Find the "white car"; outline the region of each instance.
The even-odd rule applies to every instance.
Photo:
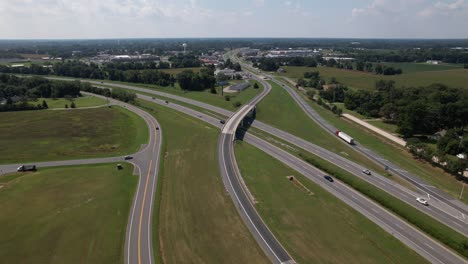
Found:
[[[416,198],[417,201],[422,204],[427,206],[428,204],[428,202],[423,198],[420,197]]]

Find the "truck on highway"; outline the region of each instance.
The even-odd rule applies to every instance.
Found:
[[[19,172],[31,171],[35,171],[36,169],[36,165],[22,165],[18,167],[17,170]]]
[[[340,131],[336,131],[335,134],[340,138],[349,144],[353,145],[355,143],[353,138],[348,135],[345,133]]]

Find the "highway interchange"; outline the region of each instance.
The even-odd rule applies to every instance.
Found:
[[[203,103],[175,95],[143,88],[127,85],[89,81],[92,84],[118,87],[146,93],[175,100],[199,107],[229,118],[223,127],[218,118],[175,103],[168,103],[164,99],[138,94],[139,98],[181,111],[195,118],[202,120],[222,129],[219,140],[219,157],[220,169],[224,184],[247,226],[273,263],[294,263],[294,261],[264,223],[249,198],[248,189],[243,183],[234,156],[235,131],[242,120],[271,89],[269,82],[258,79],[265,87],[264,91],[235,113]],[[364,215],[433,263],[465,263],[465,260],[382,207],[339,181],[331,184],[323,179],[323,172],[291,154],[247,132],[244,140],[272,156],[316,183]],[[159,163],[161,140],[161,129],[155,118],[140,109],[112,99],[113,104],[123,106],[144,118],[150,130],[150,138],[148,144],[140,151],[134,155],[132,162],[139,171],[140,178],[132,206],[127,229],[125,252],[126,263],[154,263],[151,234],[152,212]],[[429,207],[420,207],[414,198],[427,191],[423,187],[416,193],[380,175],[366,176],[361,174],[362,167],[336,154],[290,134],[255,120],[252,127],[257,128],[333,163],[400,199],[467,236],[467,221],[464,217],[466,205],[451,202],[446,195],[429,190],[434,199]],[[122,157],[110,158],[36,163],[40,167],[122,161]],[[280,83],[311,117],[317,112],[307,110],[308,105],[303,100],[291,87]],[[6,172],[14,170],[19,164],[0,166],[0,169]],[[321,126],[327,126],[325,121]],[[335,128],[327,127],[331,131]]]

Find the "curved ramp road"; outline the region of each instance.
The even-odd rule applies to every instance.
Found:
[[[456,254],[437,241],[432,239],[387,210],[346,185],[336,180],[331,184],[326,181],[322,178],[324,173],[304,161],[273,145],[248,133],[245,134],[244,141],[257,147],[305,176],[330,192],[344,202],[351,206],[395,237],[433,263],[466,263],[466,260]],[[166,104],[164,100],[154,99],[148,96],[138,95],[141,99],[156,103],[179,111],[189,110],[186,114],[204,121],[225,131],[220,138],[220,150],[219,155],[225,156],[224,160],[231,159],[225,164],[220,164],[221,168],[225,167],[232,175],[237,173],[237,177],[242,177],[236,172],[237,168],[233,154],[228,150],[233,147],[228,145],[232,143],[232,133],[236,122],[233,121],[227,128],[221,125],[218,119],[208,116],[189,108],[178,105],[174,103]],[[225,182],[231,180],[233,188],[227,183],[227,188],[231,195],[236,189],[239,196],[244,198],[234,199],[236,206],[243,205],[247,208],[251,203],[238,179],[232,178],[224,177],[227,173],[223,173],[223,178]],[[270,244],[270,248],[266,248],[266,252],[270,251],[281,252],[281,245]],[[272,253],[268,253],[274,263],[280,263],[282,254],[277,253],[278,259]],[[241,213],[249,228],[252,228],[250,221],[254,222],[256,220],[250,220]],[[264,231],[259,229],[259,232],[270,232],[266,226]],[[253,230],[253,233],[258,240],[257,231]],[[267,242],[269,237],[265,234],[264,238]],[[262,248],[266,245],[261,242]],[[287,259],[286,254],[282,258]],[[257,221],[261,222],[261,217]]]
[[[147,124],[149,129],[149,142],[138,152],[132,155],[133,159],[128,162],[133,164],[138,171],[139,175],[139,180],[137,190],[134,197],[127,225],[125,248],[125,263],[132,264],[149,264],[154,263],[153,255],[152,236],[152,215],[154,196],[157,180],[162,137],[161,133],[161,129],[157,121],[153,116],[138,108],[120,101],[109,99],[112,104],[121,106],[133,112],[143,118]],[[123,161],[122,157],[71,160],[46,162],[35,163],[39,169],[43,167],[94,164]],[[17,167],[24,164],[0,165],[0,173],[4,173],[15,172]],[[101,96],[92,94],[97,97],[106,98]]]
[[[220,167],[222,177],[226,187],[246,224],[249,228],[259,244],[274,263],[295,263],[286,251],[265,224],[257,212],[246,192],[247,191],[241,181],[242,177],[235,159],[234,150],[234,143],[236,131],[240,124],[247,114],[255,109],[255,104],[268,94],[271,89],[269,87],[239,110],[233,115],[228,120],[223,127],[219,140],[218,147],[218,156]]]

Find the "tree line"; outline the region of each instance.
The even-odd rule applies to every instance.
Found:
[[[388,122],[397,124],[398,128],[398,132],[407,138],[417,134],[432,134],[443,129],[458,128],[462,128],[468,124],[468,91],[460,88],[450,88],[442,84],[435,84],[424,87],[395,87],[394,80],[387,81],[381,80],[376,83],[376,90],[372,91],[360,90],[350,90],[346,91],[343,101],[347,109],[354,110],[361,114],[372,117],[379,117],[383,118]]]
[[[40,98],[52,98],[75,97],[80,96],[80,90],[87,84],[83,84],[77,81],[73,82],[47,80],[47,79],[40,77],[22,78],[7,74],[0,74],[0,111],[40,110],[48,108],[47,104],[44,100],[41,104],[34,104],[29,102]]]

